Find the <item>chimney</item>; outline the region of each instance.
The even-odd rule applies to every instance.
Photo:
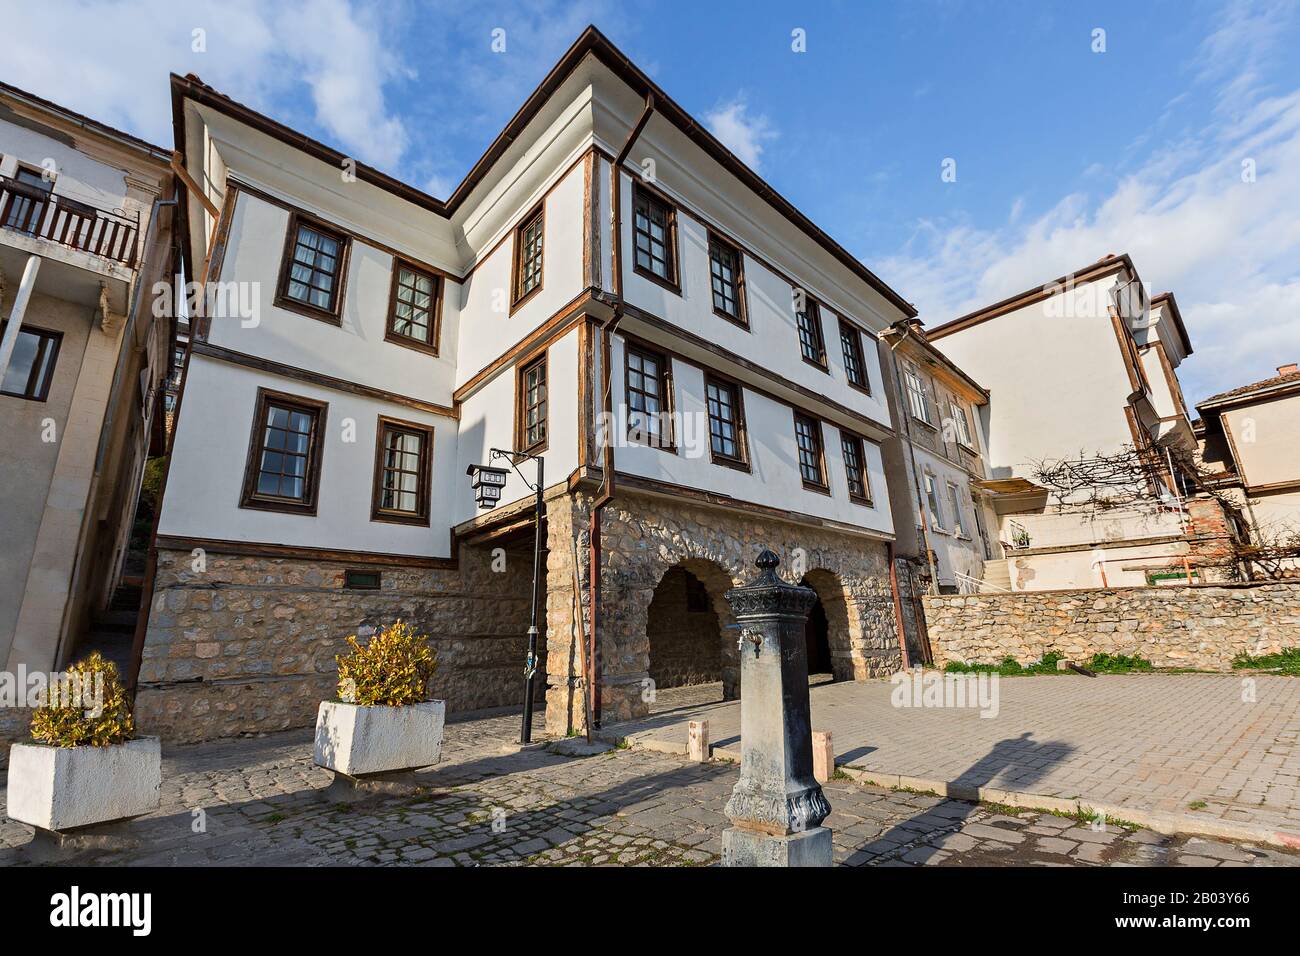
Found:
[[[1277,372],[1279,377],[1295,373],[1300,370],[1300,366],[1295,363],[1292,363],[1277,367]]]

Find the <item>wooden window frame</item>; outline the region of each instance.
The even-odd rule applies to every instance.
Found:
[[[369,570],[349,568],[344,570],[342,588],[350,590],[360,590],[375,591],[382,590],[382,572],[378,570]],[[376,581],[374,585],[352,583],[351,575],[373,575]]]
[[[955,397],[950,399],[950,411],[954,420],[954,430],[956,434],[957,444],[969,452],[977,453],[971,428],[971,421],[966,409]]]
[[[747,331],[749,330],[747,300],[747,294],[743,261],[744,253],[737,245],[725,239],[710,228],[708,232],[707,247],[709,266],[709,288],[711,303],[715,314]],[[730,252],[735,258],[734,276],[735,298],[737,314],[731,315],[717,305],[712,284],[714,280],[713,269],[715,247]]]
[[[434,439],[434,427],[426,424],[379,415],[377,421],[374,471],[372,481],[372,504],[370,520],[409,525],[430,526],[430,495]],[[417,433],[422,437],[422,451],[420,457],[416,491],[417,507],[415,513],[386,508],[381,505],[386,444],[386,437],[389,432]]]
[[[804,290],[805,301],[803,314],[809,321],[811,330],[815,335],[820,361],[811,360],[804,352],[803,339],[800,327],[799,317],[801,313],[795,309],[796,336],[801,358],[804,363],[829,374],[829,368],[819,303]]]
[[[41,340],[23,393],[0,392],[0,396],[28,401],[47,402],[54,378],[63,337],[62,331],[48,329],[24,323],[19,327],[19,335],[25,332],[35,335]],[[44,363],[46,354],[52,348],[49,358],[49,373],[42,388],[33,390],[34,378]],[[2,320],[0,324],[0,337],[8,326],[8,320]]]
[[[830,495],[829,478],[826,466],[824,432],[823,423],[815,417],[795,409],[793,413],[795,445],[795,464],[805,489]],[[804,476],[799,441],[799,425],[801,421],[812,426],[811,433],[816,441],[820,482],[811,481]]]
[[[964,527],[962,520],[960,488],[956,483],[945,479],[946,488],[948,492],[949,502],[953,510],[952,521],[952,533],[956,538],[970,539],[969,531]]]
[[[512,271],[511,272],[511,315],[542,290],[544,283],[544,276],[546,245],[545,238],[545,202],[544,200],[529,210],[516,226],[513,232]],[[542,234],[542,247],[539,254],[541,261],[539,265],[538,283],[526,293],[522,293],[521,286],[523,277],[524,233],[533,222],[540,219]]]
[[[516,364],[515,430],[515,451],[524,453],[535,454],[545,451],[549,444],[550,381],[549,370],[548,350],[543,350]],[[543,426],[543,437],[531,445],[526,443],[526,373],[539,363],[544,368],[546,394],[545,403],[545,412],[541,419]]]
[[[629,224],[631,231],[631,251],[634,273],[681,296],[679,243],[678,238],[678,212],[676,204],[663,194],[638,180],[633,180],[632,213]],[[672,274],[669,278],[662,277],[638,263],[636,241],[638,232],[636,224],[637,207],[642,200],[665,208],[667,222],[665,248]]]
[[[938,476],[929,471],[924,471],[922,477],[922,488],[925,494],[926,502],[930,508],[930,529],[943,534],[951,533],[945,526]],[[933,498],[931,498],[931,485],[933,489]]]
[[[342,325],[342,308],[345,295],[350,258],[351,236],[347,232],[299,210],[290,210],[289,219],[274,303],[275,306],[338,326]],[[287,295],[299,229],[304,226],[334,239],[339,243],[334,294],[330,308],[326,309],[303,302]]]
[[[909,413],[913,419],[932,429],[937,428],[931,418],[931,405],[924,381],[921,377],[919,369],[913,363],[905,361],[903,366],[904,380],[904,390],[908,397]],[[914,395],[919,395],[921,407],[925,412],[924,416],[918,415],[914,400]],[[917,384],[914,391],[911,384],[912,379]]]
[[[868,507],[874,507],[873,494],[865,450],[867,442],[859,434],[840,428],[842,456],[844,459],[849,498],[852,502]],[[851,477],[848,466],[848,458],[842,454],[847,447],[851,447],[858,460],[860,482],[866,494],[857,494],[853,491]]]
[[[323,458],[323,449],[328,403],[300,396],[258,387],[239,508],[316,516],[319,502],[319,488]],[[316,422],[309,438],[305,483],[306,493],[302,501],[259,495],[256,489],[261,470],[264,435],[268,408],[272,403],[313,414]]]
[[[625,337],[623,350],[624,402],[628,417],[627,439],[632,442],[665,451],[673,454],[677,453],[676,438],[673,427],[673,413],[676,406],[673,387],[672,360],[668,354],[637,340]],[[659,366],[658,383],[660,390],[660,429],[667,429],[667,435],[661,434],[658,445],[647,439],[641,440],[633,436],[630,419],[633,412],[631,405],[630,360],[633,355],[656,362]]]
[[[704,375],[706,421],[709,427],[709,447],[711,463],[746,472],[751,472],[743,398],[744,388],[739,382],[705,368]],[[715,452],[712,443],[712,416],[709,410],[709,401],[708,390],[711,385],[728,388],[733,394],[734,427],[736,432],[736,443],[739,455],[735,458]]]
[[[444,282],[442,277],[407,260],[394,256],[393,260],[385,335],[385,341],[435,356],[439,355]],[[415,337],[399,332],[395,329],[400,273],[403,269],[433,282],[433,299],[429,315],[430,340],[425,342]]]
[[[854,388],[869,396],[872,394],[861,330],[854,324],[841,316],[838,320],[838,324],[846,374],[846,380],[850,387]],[[850,362],[849,346],[850,340],[853,344],[853,353],[852,358],[856,360],[862,380],[855,382],[849,372]],[[846,340],[846,336],[852,337]]]

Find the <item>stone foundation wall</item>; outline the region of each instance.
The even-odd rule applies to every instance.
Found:
[[[728,588],[750,581],[757,573],[752,563],[763,546],[770,547],[783,557],[782,575],[794,582],[805,576],[817,592],[827,613],[833,670],[837,679],[864,679],[894,673],[901,661],[885,543],[854,535],[676,499],[621,490],[603,513],[599,688],[603,725],[647,714],[654,685],[650,677],[650,648],[647,636],[648,608],[667,569],[680,565],[704,583],[723,634],[734,620],[723,595]],[[561,735],[581,728],[584,722],[573,586],[573,544],[576,540],[583,620],[591,622],[586,593],[590,562],[588,525],[592,498],[581,490],[551,499],[548,513],[549,547],[547,732]],[[738,690],[738,659],[734,640],[723,640],[721,667],[725,696],[734,697]]]
[[[439,661],[431,691],[454,711],[521,703],[532,566],[531,549],[508,551],[494,572],[491,550],[462,547],[458,570],[363,566],[381,572],[381,590],[344,589],[344,569],[358,565],[311,560],[206,554],[206,569],[194,571],[191,553],[161,550],[137,693],[137,720],[142,732],[160,734],[168,741],[183,742],[312,725],[320,701],[336,697],[336,655],[347,650],[346,638],[364,626],[380,627],[400,618],[428,636]]]
[[[1074,661],[1085,661],[1097,653],[1139,655],[1159,667],[1186,667],[1227,672],[1237,654],[1264,655],[1300,645],[1300,583],[1254,585],[1130,588],[924,597],[926,616],[937,667],[951,660],[973,663],[997,663],[1009,655],[1022,664],[1036,662],[1048,651],[1058,651]]]

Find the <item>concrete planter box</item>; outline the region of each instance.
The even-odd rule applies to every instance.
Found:
[[[10,818],[44,830],[61,831],[138,816],[160,807],[161,781],[161,753],[159,737],[144,737],[113,745],[64,748],[37,744],[13,744],[9,757],[7,811]]]
[[[416,769],[438,763],[440,755],[445,717],[445,701],[435,700],[407,706],[367,706],[331,701],[321,702],[316,729],[314,762],[318,765],[352,777],[370,774]]]

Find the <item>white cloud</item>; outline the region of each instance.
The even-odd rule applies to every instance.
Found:
[[[765,114],[750,115],[743,93],[728,103],[719,106],[707,113],[704,118],[705,124],[714,135],[751,169],[758,170],[765,143],[777,138],[779,134]]]
[[[172,142],[167,72],[195,73],[225,94],[293,123],[272,105],[299,94],[305,84],[314,108],[311,118],[334,138],[334,144],[363,161],[392,170],[400,164],[409,139],[401,119],[385,104],[384,86],[412,74],[391,52],[396,7],[343,0],[298,0],[273,6],[250,0],[139,0],[129,6],[107,0],[74,3],[62,0],[14,6],[5,12],[6,56],[2,77],[9,83],[166,146]],[[196,29],[202,31],[203,51],[193,50]]]
[[[1253,20],[1207,42],[1203,55],[1220,58],[1210,74],[1218,84],[1207,91],[1216,103],[1233,103],[1219,122],[1194,139],[1151,142],[1147,160],[1102,195],[1071,191],[1040,215],[1027,217],[1017,208],[1001,223],[982,228],[964,219],[918,222],[905,250],[879,263],[881,274],[915,303],[930,326],[1081,268],[1110,253],[1128,252],[1152,292],[1175,292],[1196,352],[1178,371],[1189,401],[1272,374],[1276,365],[1300,359],[1300,177],[1300,89],[1269,97],[1259,80],[1260,26]],[[1243,182],[1242,161],[1254,160],[1257,181]],[[1230,55],[1247,65],[1238,73],[1221,61]]]

